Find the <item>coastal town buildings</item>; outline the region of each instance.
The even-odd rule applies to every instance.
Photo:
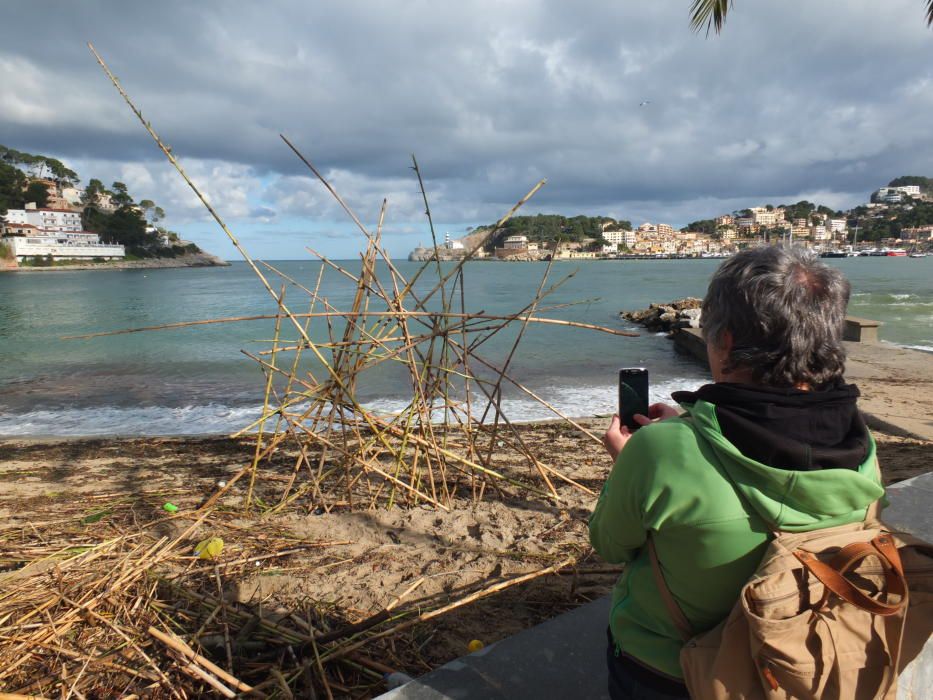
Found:
[[[668,257],[721,257],[746,248],[772,244],[793,244],[811,248],[830,257],[864,254],[874,250],[882,252],[906,242],[919,254],[933,245],[933,223],[893,229],[899,231],[899,238],[878,238],[876,230],[866,237],[859,237],[859,226],[864,231],[872,226],[871,220],[885,218],[896,222],[896,212],[914,210],[933,198],[929,185],[906,185],[895,187],[883,187],[873,193],[874,202],[862,206],[868,211],[833,212],[830,208],[804,201],[791,205],[776,206],[770,205],[755,206],[697,221],[690,226],[695,229],[676,230],[670,224],[645,221],[633,229],[624,228],[629,223],[601,217],[598,237],[535,243],[524,235],[514,234],[499,239],[494,250],[487,252],[500,259],[517,260],[542,260],[552,257],[560,260]],[[877,200],[879,194],[893,199],[908,198],[906,206],[899,208]],[[420,257],[430,252],[418,248],[411,259],[431,259]],[[925,220],[914,215],[911,222]]]
[[[24,209],[9,209],[0,220],[0,233],[12,256],[21,262],[25,259],[39,257],[57,259],[121,259],[125,257],[124,245],[101,243],[98,233],[82,231],[81,213],[70,209],[58,208],[39,208],[33,203],[27,203]]]
[[[912,227],[906,227],[901,230],[900,235],[900,240],[905,241],[921,242],[924,241],[933,241],[933,225],[926,225],[928,226]]]
[[[823,242],[829,240],[830,236],[826,226],[823,224],[817,224],[810,227],[811,237],[815,242]]]
[[[741,235],[746,236],[757,234],[761,226],[755,221],[754,217],[748,216],[750,217],[740,217],[735,220],[736,226]]]

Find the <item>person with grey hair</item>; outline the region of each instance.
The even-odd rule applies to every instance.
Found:
[[[626,564],[613,592],[607,657],[611,698],[688,698],[679,663],[681,636],[665,605],[650,562],[652,548],[668,589],[696,634],[712,628],[728,615],[742,587],[761,559],[772,526],[787,531],[807,531],[863,520],[869,506],[883,496],[875,460],[875,445],[857,409],[858,388],[844,381],[845,355],[841,331],[851,288],[842,274],[802,248],[763,247],[741,252],[723,263],[713,276],[703,303],[701,321],[713,381],[694,392],[676,392],[673,397],[684,413],[666,404],[652,404],[648,416],[636,416],[640,428],[632,433],[615,415],[603,439],[614,464],[589,522],[590,543],[607,562]]]

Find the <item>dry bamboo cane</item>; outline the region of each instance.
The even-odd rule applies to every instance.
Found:
[[[88,43],[89,48],[110,80],[159,147],[215,220],[259,279],[265,289],[274,298],[278,298],[268,281],[216,211],[188,176],[168,147],[164,143],[129,97],[92,44]],[[282,313],[287,316],[312,351],[328,371],[333,382],[343,391],[345,390],[342,379],[339,374],[323,357],[294,315],[284,304],[280,302],[279,307]],[[359,412],[360,408],[351,395],[350,400]]]
[[[250,511],[260,453],[262,449],[265,420],[258,427],[255,451],[250,471],[250,477],[244,504],[246,512]],[[271,367],[275,367],[276,361],[276,355],[281,327],[281,313],[276,313],[274,329],[273,353],[270,360]],[[262,414],[268,412],[270,393],[274,376],[273,372],[267,372]],[[283,304],[285,296],[285,288],[283,284],[278,300],[279,308]]]
[[[243,322],[262,320],[275,320],[276,314],[261,314],[256,315],[192,321],[100,332],[70,336],[63,336],[61,340],[76,340],[143,332],[182,328],[186,327],[224,323]],[[499,315],[479,313],[464,315],[467,319],[499,320],[506,321],[526,321],[536,323],[592,330],[617,336],[628,337],[640,337],[639,333],[619,330],[593,324],[556,319],[519,315]],[[436,317],[448,317],[458,319],[464,314],[423,311],[389,311],[367,312],[365,316],[405,316],[417,318]],[[336,317],[345,316],[349,312],[332,311],[328,312],[302,313],[285,313],[284,315],[292,319]]]
[[[498,431],[499,419],[503,415],[500,407],[501,401],[501,383],[527,327],[527,321],[521,323],[519,332],[506,359],[500,371],[488,403],[480,422],[484,422],[491,406],[495,406],[496,411],[492,433],[489,440],[489,448],[484,463],[488,466],[491,460],[496,435]],[[542,297],[542,293],[550,272],[553,261],[553,257],[548,263],[529,310],[533,314]],[[538,461],[528,450],[527,455],[534,465],[552,493],[556,497],[557,493],[552,483]],[[524,448],[524,442],[519,439]]]
[[[500,582],[468,595],[449,604],[428,612],[423,613],[414,618],[403,622],[388,629],[345,646],[339,647],[325,655],[324,660],[330,660],[342,657],[377,639],[391,636],[399,632],[490,595],[512,587],[558,571],[570,565],[575,561],[574,557],[568,557],[558,563],[537,571]]]
[[[192,649],[181,639],[170,633],[164,633],[151,625],[148,629],[148,634],[180,654],[185,658],[198,664],[232,686],[235,689],[245,693],[252,693],[253,687],[241,681]]]

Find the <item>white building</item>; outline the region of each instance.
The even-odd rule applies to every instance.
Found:
[[[26,258],[51,256],[56,259],[91,259],[95,258],[110,259],[126,257],[124,245],[101,243],[98,233],[82,231],[81,214],[69,210],[49,209],[38,209],[33,205],[23,209],[10,209],[5,216],[2,228],[3,242],[7,244],[18,262]]]
[[[843,219],[834,219],[828,219],[827,223],[829,230],[833,233],[844,233],[847,228],[847,220],[843,218]]]
[[[608,231],[604,230],[602,236],[608,243],[616,245],[624,244],[627,236],[631,238],[634,244],[634,231],[618,230],[614,230]]]
[[[449,232],[445,234],[445,247],[450,251],[460,251],[464,250],[464,244],[459,240],[451,239]]]
[[[528,245],[528,240],[526,236],[522,235],[514,235],[506,238],[503,243],[503,248],[515,250],[520,249],[527,249]]]
[[[754,207],[750,209],[752,215],[751,217],[755,223],[761,226],[773,226],[784,221],[784,209],[768,209],[765,207]]]
[[[64,232],[69,231],[76,232],[82,230],[81,213],[69,210],[44,208],[40,209],[36,208],[34,204],[27,204],[25,209],[9,209],[5,217],[6,224],[27,224],[48,232]]]
[[[819,224],[811,227],[812,240],[817,241],[825,241],[830,239],[830,234],[829,234],[825,225]]]
[[[883,187],[878,189],[875,194],[877,199],[882,202],[890,204],[895,203],[900,203],[904,201],[905,197],[914,196],[920,196],[919,186],[911,185],[913,186],[891,187]]]
[[[72,205],[77,206],[81,205],[83,202],[83,190],[72,186],[71,186],[61,188],[61,198],[65,201]]]
[[[2,241],[9,246],[12,254],[19,262],[27,258],[51,256],[55,259],[121,259],[125,257],[125,249],[123,245],[101,243],[97,234],[83,232],[79,233],[65,233],[53,235],[5,236]]]

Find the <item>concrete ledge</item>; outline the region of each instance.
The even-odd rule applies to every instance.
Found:
[[[595,700],[608,700],[608,675],[605,658],[607,642],[606,632],[611,604],[610,597],[606,596],[492,645],[478,652],[460,658],[379,697],[383,700],[433,700],[454,699],[513,700],[539,700],[549,698],[585,698]]]
[[[675,347],[678,351],[691,356],[705,364],[708,364],[708,359],[705,341],[700,330],[691,328],[681,328],[673,331],[672,336]]]
[[[851,316],[845,316],[843,340],[852,342],[871,343],[878,343],[878,328],[882,325],[880,321]],[[689,328],[678,328],[671,333],[676,348],[680,351],[693,356],[704,363],[708,362],[705,342],[699,329]]]
[[[878,327],[881,325],[879,321],[850,316],[846,316],[844,323],[844,332],[843,339],[847,341],[873,343],[878,342]]]

